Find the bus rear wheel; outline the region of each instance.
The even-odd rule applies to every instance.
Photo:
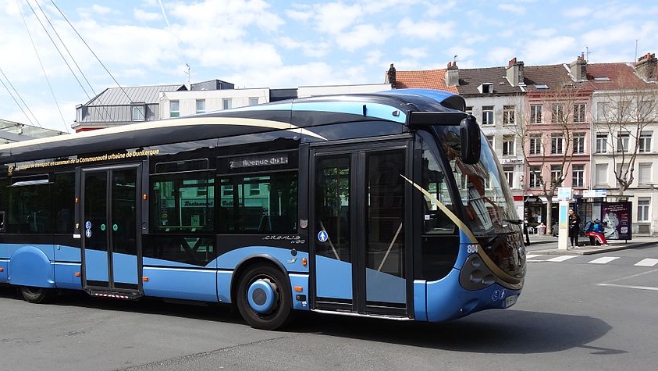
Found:
[[[250,326],[257,329],[274,330],[285,326],[292,318],[291,308],[292,296],[289,282],[281,270],[270,264],[259,263],[248,268],[240,277],[236,297],[236,304],[241,315]]]
[[[39,304],[43,303],[47,303],[53,301],[56,295],[55,291],[52,289],[36,287],[22,286],[20,290],[23,297],[27,302]]]

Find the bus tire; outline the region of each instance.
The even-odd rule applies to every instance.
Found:
[[[56,295],[55,291],[53,289],[25,286],[21,286],[20,290],[23,297],[26,301],[31,303],[40,304],[47,303],[53,301]]]
[[[251,266],[240,276],[236,296],[236,305],[241,315],[248,324],[254,328],[269,330],[279,329],[287,324],[292,319],[292,295],[288,279],[281,270],[271,264],[259,263]]]

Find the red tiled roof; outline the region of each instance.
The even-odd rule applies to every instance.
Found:
[[[458,93],[457,87],[446,85],[444,79],[446,71],[445,69],[439,69],[437,70],[405,71],[396,71],[396,88],[400,89],[405,88],[425,88],[443,90],[455,93]]]

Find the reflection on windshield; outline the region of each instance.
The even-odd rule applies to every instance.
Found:
[[[482,147],[480,159],[478,163],[471,165],[463,163],[460,156],[460,139],[458,133],[459,128],[447,128],[445,132],[444,150],[448,156],[451,169],[453,171],[462,202],[465,208],[467,222],[475,235],[506,232],[510,230],[510,221],[518,220],[512,198],[506,181],[502,178],[497,159],[483,135],[482,138]]]

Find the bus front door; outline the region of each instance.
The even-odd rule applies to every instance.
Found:
[[[141,242],[138,225],[141,188],[141,165],[129,167],[116,167],[100,169],[83,169],[81,179],[81,202],[80,209],[81,215],[83,279],[83,286],[88,293],[98,296],[106,296],[129,299],[141,296],[141,288],[139,259]]]
[[[411,290],[410,263],[408,259],[410,243],[406,242],[405,210],[406,186],[402,175],[409,177],[406,152],[407,142],[396,142],[385,146],[380,143],[368,149],[351,147],[340,149],[311,148],[310,174],[312,187],[309,194],[311,200],[310,241],[312,286],[311,307],[318,311],[324,310],[407,318],[410,312],[408,294]]]

